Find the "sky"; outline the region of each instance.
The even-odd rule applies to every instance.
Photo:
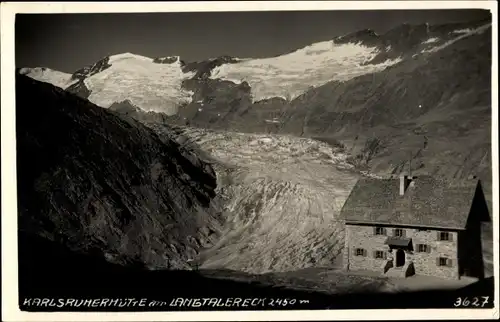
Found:
[[[16,67],[46,67],[70,73],[110,55],[128,52],[153,58],[178,55],[186,62],[202,60],[227,55],[243,58],[271,57],[290,52],[316,42],[329,40],[335,37],[370,27],[380,34],[403,23],[417,24],[422,23],[438,24],[442,23],[467,21],[490,18],[489,11],[473,10],[418,10],[337,11],[242,12],[152,13],[71,14],[17,14],[15,27],[16,33]]]

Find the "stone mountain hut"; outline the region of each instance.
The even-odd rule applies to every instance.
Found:
[[[413,177],[404,175],[399,178],[391,179],[362,178],[355,184],[341,211],[341,216],[345,220],[346,230],[343,264],[345,270],[367,270],[376,271],[388,276],[406,277],[416,274],[452,279],[458,279],[462,276],[482,278],[484,273],[481,238],[481,221],[489,220],[488,210],[479,179],[455,180],[448,180],[426,176]]]

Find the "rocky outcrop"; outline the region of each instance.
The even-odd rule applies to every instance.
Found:
[[[170,64],[174,63],[178,61],[180,62],[181,66],[184,66],[185,64],[180,58],[179,56],[169,56],[165,57],[158,57],[153,59],[153,62],[159,64]]]
[[[367,29],[334,38],[335,43],[343,44],[352,43],[360,43],[366,46],[377,46],[380,52],[371,60],[366,64],[377,64],[383,62],[388,59],[394,59],[401,57],[405,59],[410,58],[414,55],[425,49],[430,45],[442,44],[449,40],[457,37],[457,31],[464,30],[471,30],[488,23],[488,21],[472,21],[474,22],[438,24],[439,25],[422,24],[414,25],[406,23],[400,25],[380,35],[373,30]]]
[[[150,269],[189,269],[187,261],[195,257],[202,247],[210,245],[216,241],[221,221],[215,196],[216,178],[213,169],[193,153],[183,148],[168,136],[161,137],[140,123],[124,115],[118,117],[112,112],[46,83],[39,82],[22,75],[16,75],[16,110],[19,231],[24,235],[35,235],[63,245],[73,251],[93,255],[121,265],[133,265]]]
[[[183,72],[195,72],[193,79],[206,79],[210,76],[213,69],[224,64],[229,64],[237,62],[236,58],[229,56],[225,55],[216,58],[204,61],[194,62],[188,63],[183,66]]]
[[[165,114],[152,111],[147,112],[142,110],[131,102],[130,100],[125,100],[125,101],[113,103],[109,108],[109,110],[114,112],[121,116],[129,117],[134,119],[144,124],[155,123],[162,123],[166,122],[168,118]]]
[[[85,84],[84,79],[79,79],[78,81],[66,88],[67,91],[82,98],[86,99],[90,96],[91,92]]]
[[[72,74],[72,78],[82,80],[93,75],[103,71],[112,66],[109,62],[109,57],[105,57],[94,64],[89,66],[87,66],[78,70]]]

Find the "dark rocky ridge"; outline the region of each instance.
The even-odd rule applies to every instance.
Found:
[[[91,92],[87,87],[84,82],[85,79],[93,75],[108,69],[111,65],[109,62],[109,57],[105,57],[92,65],[84,67],[76,71],[72,74],[71,79],[78,81],[66,88],[67,91],[76,95],[83,98],[87,98],[90,96]]]
[[[91,92],[85,84],[83,79],[78,80],[78,81],[66,88],[66,91],[82,98],[86,99],[90,96]]]
[[[119,117],[108,111],[49,84],[36,81],[22,75],[16,75],[16,106],[19,231],[24,234],[39,236],[65,246],[74,251],[93,255],[121,265],[134,265],[150,269],[169,268],[177,269],[190,268],[186,260],[194,258],[200,249],[211,244],[217,239],[222,220],[215,200],[216,175],[211,167],[167,136],[160,137],[140,123],[123,115]]]
[[[238,61],[236,58],[227,55],[223,55],[214,59],[204,61],[194,62],[188,63],[183,66],[183,72],[195,72],[193,79],[206,79],[210,76],[213,69],[221,65],[234,63]]]
[[[129,100],[125,100],[125,101],[113,103],[108,109],[114,112],[118,115],[134,119],[138,121],[147,126],[151,124],[159,123],[164,124],[168,121],[168,116],[165,114],[152,111],[145,111],[141,109],[135,105]]]
[[[422,24],[416,25],[406,23],[392,29],[381,35],[370,29],[361,30],[344,36],[334,37],[334,42],[339,44],[354,43],[359,43],[371,47],[377,47],[380,53],[366,64],[376,64],[381,63],[388,59],[404,58],[402,59],[410,58],[416,53],[427,47],[425,41],[432,38],[436,38],[436,42],[431,45],[442,44],[458,35],[451,32],[462,29],[474,29],[490,22],[488,21],[472,21],[474,22],[456,23],[452,23],[437,25]]]
[[[111,64],[109,64],[109,57],[105,57],[94,64],[93,65],[84,67],[76,71],[72,74],[72,79],[77,79],[82,80],[93,75],[105,70],[110,67],[111,67]]]

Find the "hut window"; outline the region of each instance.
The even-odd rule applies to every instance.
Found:
[[[375,227],[375,235],[386,235],[386,229],[383,227]]]
[[[438,257],[437,262],[438,266],[446,266],[451,267],[452,265],[452,260],[448,258],[442,257]]]
[[[423,252],[430,253],[430,249],[429,245],[425,244],[417,244],[417,251],[419,252]]]
[[[402,229],[394,229],[393,235],[396,237],[404,237],[404,230]]]
[[[451,240],[450,235],[450,233],[448,232],[439,232],[438,235],[438,240],[441,241],[447,241]]]
[[[355,251],[355,255],[358,256],[365,256],[366,254],[366,250],[361,248],[356,248]]]
[[[377,259],[385,259],[386,257],[386,255],[384,251],[380,251],[378,250],[374,252],[374,257]]]

